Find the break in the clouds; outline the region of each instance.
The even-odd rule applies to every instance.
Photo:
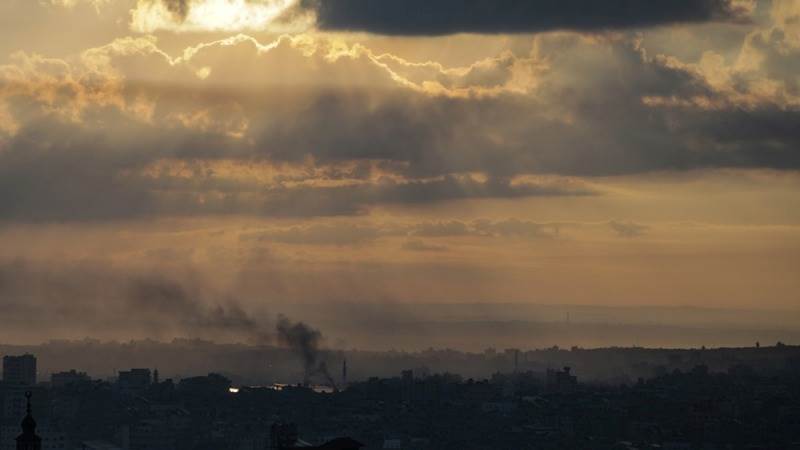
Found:
[[[168,30],[182,32],[213,31],[305,29],[315,28],[323,30],[354,31],[393,35],[443,35],[459,33],[531,33],[556,30],[587,31],[640,28],[680,23],[735,22],[748,20],[754,4],[753,0],[675,0],[668,2],[649,2],[641,0],[602,2],[587,0],[546,0],[524,1],[456,0],[385,2],[378,3],[368,0],[138,0],[131,12],[131,28],[141,32]],[[62,4],[75,4],[73,0]]]
[[[355,31],[399,35],[440,35],[458,33],[530,33],[555,30],[578,30],[587,31],[644,27],[681,23],[742,20],[751,11],[752,3],[732,0],[676,0],[665,2],[655,2],[639,0],[600,1],[586,0],[443,0],[435,1],[417,0],[377,3],[370,0],[304,0],[304,5],[316,11],[317,25],[323,29]]]
[[[291,11],[297,2],[293,0],[138,0],[131,14],[131,29],[142,32],[151,32],[159,30],[170,30],[180,32],[253,30],[266,29],[273,31],[280,29],[279,23],[289,15],[296,19],[297,13]]]

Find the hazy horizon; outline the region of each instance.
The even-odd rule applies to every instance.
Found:
[[[790,344],[800,341],[800,312],[787,310],[721,309],[696,307],[551,305],[537,305],[521,303],[408,304],[350,303],[301,304],[288,305],[260,316],[232,316],[215,312],[204,318],[194,317],[182,331],[174,327],[167,333],[151,327],[151,334],[127,328],[82,334],[72,323],[64,334],[38,337],[35,329],[26,333],[12,328],[0,333],[0,345],[32,346],[62,341],[78,343],[92,341],[106,343],[151,340],[168,344],[176,339],[201,340],[219,344],[238,344],[258,346],[280,346],[273,327],[280,316],[302,321],[320,332],[323,347],[332,350],[346,349],[370,351],[418,351],[430,348],[480,352],[488,348],[518,348],[528,350],[558,347],[604,348],[608,347],[691,348],[753,347],[757,341],[766,346],[780,342]]]

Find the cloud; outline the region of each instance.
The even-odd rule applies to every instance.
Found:
[[[557,224],[544,224],[516,219],[508,219],[503,221],[497,221],[481,220],[473,223],[473,227],[476,232],[489,235],[509,237],[550,238],[558,237],[561,227]]]
[[[455,221],[429,222],[414,225],[409,234],[413,236],[434,237],[481,236],[488,237],[513,237],[536,238],[554,238],[559,236],[561,224],[540,223],[514,218],[502,220],[495,220],[481,219],[470,222]]]
[[[95,7],[99,12],[99,8],[112,1],[113,0],[49,0],[50,4],[63,7],[72,8],[78,5],[78,4],[85,3]]]
[[[703,52],[698,62],[685,62],[670,56],[659,56],[660,60],[671,69],[689,74],[707,86],[707,92],[690,95],[671,94],[667,96],[646,97],[644,101],[656,107],[670,107],[688,109],[701,109],[717,111],[762,111],[766,110],[797,111],[800,106],[800,77],[796,76],[800,68],[800,28],[797,24],[800,17],[800,8],[794,0],[776,0],[771,2],[768,16],[762,18],[745,36],[737,54],[731,57],[710,49]]]
[[[715,20],[742,20],[752,9],[752,2],[729,0],[675,0],[667,2],[652,2],[637,0],[626,0],[610,2],[599,2],[591,0],[536,0],[499,2],[488,0],[442,0],[433,2],[425,0],[409,0],[401,2],[382,2],[378,8],[373,0],[305,0],[304,5],[316,13],[317,26],[326,30],[362,31],[380,34],[407,35],[439,35],[459,33],[531,33],[554,30],[578,30],[582,31],[647,27],[675,23],[705,22]]]
[[[642,225],[632,222],[626,222],[610,221],[608,225],[619,237],[628,238],[632,238],[641,236],[645,234],[649,228],[648,226]]]
[[[379,230],[373,227],[362,226],[351,224],[320,224],[303,227],[298,226],[285,229],[280,229],[246,234],[241,237],[245,240],[255,239],[261,241],[289,244],[314,245],[327,245],[346,246],[367,243],[375,240],[380,235]]]
[[[153,195],[133,178],[122,174],[125,170],[137,167],[145,156],[137,158],[124,147],[117,146],[118,142],[99,132],[86,131],[76,132],[74,125],[45,120],[24,126],[0,153],[0,220],[105,220],[117,218],[140,217],[154,213]],[[116,148],[111,152],[103,152],[105,145]]]
[[[461,236],[470,234],[473,230],[464,222],[452,220],[454,221],[432,222],[421,223],[415,226],[411,234],[415,236],[435,237],[450,236]]]
[[[522,56],[507,52],[456,69],[433,62],[414,62],[334,38],[286,35],[266,44],[244,35],[189,47],[175,57],[165,53],[153,37],[124,38],[64,60],[19,52],[0,72],[0,217],[6,221],[105,220],[139,217],[242,214],[272,217],[358,216],[384,205],[427,205],[449,201],[595,194],[586,181],[571,178],[724,167],[793,169],[799,167],[797,113],[789,103],[760,102],[745,108],[733,101],[713,76],[719,61],[711,56],[692,66],[667,56],[648,54],[640,38],[622,35],[582,36],[570,32],[535,36],[529,53]],[[521,90],[517,73],[521,64],[536,72],[529,87]],[[715,102],[715,108],[657,102],[701,98]],[[565,76],[592,72],[592,77]]]
[[[382,205],[424,205],[457,200],[481,199],[520,198],[539,196],[577,196],[594,195],[593,191],[585,187],[558,183],[526,184],[513,185],[508,181],[492,179],[484,182],[461,176],[449,175],[431,180],[414,180],[406,181],[380,180],[376,183],[335,187],[274,188],[262,206],[261,212],[266,215],[281,217],[303,217],[352,215],[364,214],[372,207]]]
[[[373,244],[380,239],[391,239],[399,237],[409,238],[402,245],[402,249],[423,251],[446,250],[444,246],[429,243],[419,238],[423,237],[432,239],[470,237],[491,238],[505,238],[548,239],[559,238],[563,224],[538,223],[514,218],[502,220],[494,220],[483,219],[466,222],[455,220],[432,222],[421,222],[412,224],[371,222],[356,222],[352,221],[270,228],[262,230],[244,232],[239,237],[240,241],[247,243],[256,241],[295,245],[324,246],[355,246]]]
[[[316,177],[318,173],[336,174],[332,168],[309,173],[297,181],[247,179],[234,168],[232,174],[218,173],[202,164],[205,148],[226,147],[231,138],[154,128],[146,124],[133,124],[113,114],[106,114],[103,120],[108,124],[120,119],[120,126],[101,131],[52,119],[25,124],[0,152],[0,220],[29,221],[108,220],[144,217],[212,215],[246,215],[276,217],[342,216],[364,214],[374,207],[387,204],[422,205],[439,202],[480,198],[518,198],[534,196],[591,195],[591,190],[578,184],[555,181],[532,183],[513,183],[507,179],[492,178],[485,180],[454,174],[418,179],[399,176],[335,181],[328,185]],[[181,158],[183,154],[188,164],[200,158],[198,164],[179,165],[174,171],[151,166],[166,157]],[[205,154],[211,163],[216,156]],[[286,241],[292,236],[275,236]]]
[[[403,243],[402,248],[404,250],[418,252],[442,252],[447,250],[447,247],[442,245],[432,244],[427,243],[421,240],[410,240]]]

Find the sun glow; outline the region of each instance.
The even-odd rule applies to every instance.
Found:
[[[281,32],[289,28],[295,28],[298,24],[274,23],[296,4],[298,0],[198,0],[190,2],[184,16],[168,8],[163,1],[140,0],[132,13],[131,28],[137,31],[148,33],[160,30],[183,32],[262,30]]]

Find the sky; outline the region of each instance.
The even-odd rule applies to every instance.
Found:
[[[450,303],[641,306],[779,310],[800,317],[800,0],[675,0],[669,1],[513,0],[1,0],[0,5],[0,318],[0,340],[22,341],[43,337],[170,337],[190,332],[211,337],[260,327],[259,318],[280,313],[281,305],[361,302],[375,306]]]

